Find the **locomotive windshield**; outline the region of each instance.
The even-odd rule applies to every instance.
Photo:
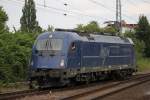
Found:
[[[63,40],[61,39],[41,39],[43,40],[38,40],[36,45],[36,49],[39,51],[60,51],[62,48],[62,44]]]

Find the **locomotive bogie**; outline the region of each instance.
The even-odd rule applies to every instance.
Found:
[[[118,80],[127,78],[133,74],[136,70],[132,68],[132,66],[125,67],[121,66],[120,66],[109,69],[111,68],[110,67],[106,68],[107,67],[99,67],[91,68],[93,67],[85,68],[75,69],[59,70],[42,71],[42,72],[39,71],[32,75],[32,81],[37,81],[39,86],[43,88],[44,87],[61,86],[68,85],[66,84],[71,84],[71,81],[74,80],[74,82],[89,82],[93,81],[102,80],[108,78],[118,79]]]

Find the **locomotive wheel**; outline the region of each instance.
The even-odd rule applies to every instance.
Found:
[[[69,83],[67,85],[68,87],[72,87],[78,84],[77,83],[75,80],[75,78],[71,78],[67,80],[69,80]]]
[[[116,71],[112,72],[112,79],[117,80],[124,80],[128,78],[128,74],[126,70],[118,70],[120,71]]]
[[[119,71],[118,76],[119,81],[120,80],[124,80],[128,78],[128,74],[127,71],[123,70],[124,71]]]

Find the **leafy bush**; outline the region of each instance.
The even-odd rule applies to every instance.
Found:
[[[8,82],[20,81],[26,79],[27,77],[28,62],[31,52],[32,45],[34,40],[34,36],[32,34],[28,33],[14,33],[16,34],[10,33],[2,33],[4,34],[0,34],[0,47],[1,45],[0,52],[0,80],[5,83]]]

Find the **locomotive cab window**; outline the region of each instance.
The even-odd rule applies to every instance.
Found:
[[[61,39],[41,39],[43,40],[38,40],[36,45],[36,49],[39,51],[60,51],[62,48],[63,40]]]

